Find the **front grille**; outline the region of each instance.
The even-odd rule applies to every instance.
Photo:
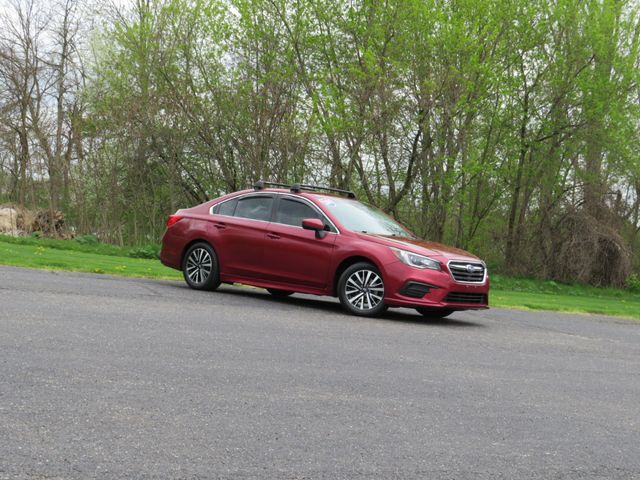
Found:
[[[485,267],[479,263],[474,263],[457,261],[448,263],[449,269],[454,279],[459,282],[478,283],[483,283],[485,276]]]
[[[487,294],[469,293],[451,292],[444,298],[444,302],[453,303],[478,304],[487,304]]]

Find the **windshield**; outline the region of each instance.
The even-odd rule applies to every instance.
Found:
[[[319,201],[328,211],[332,213],[341,224],[346,228],[353,231],[373,234],[414,238],[415,236],[394,220],[379,210],[354,200],[344,198],[324,196],[318,196]]]

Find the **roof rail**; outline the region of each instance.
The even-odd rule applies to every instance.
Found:
[[[267,187],[276,187],[289,188],[290,186],[286,184],[280,183],[271,182],[267,182],[260,180],[256,182],[255,182],[253,186],[254,190],[261,190]]]
[[[276,187],[289,188],[292,193],[299,193],[303,190],[308,191],[326,191],[345,195],[349,198],[355,199],[356,195],[353,191],[341,189],[296,183],[296,184],[289,185],[281,183],[271,182],[266,182],[261,180],[256,182],[255,181],[253,188],[256,190],[261,190],[267,187]]]

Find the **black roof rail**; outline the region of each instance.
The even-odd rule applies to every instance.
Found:
[[[266,182],[261,180],[254,183],[254,190],[261,190],[267,187],[276,187],[289,188],[292,193],[299,193],[303,190],[310,191],[326,191],[345,195],[349,198],[355,199],[356,195],[353,191],[341,189],[296,183],[296,184],[289,185],[281,183],[271,182]]]
[[[280,183],[270,182],[266,182],[264,181],[260,180],[256,182],[255,182],[253,186],[254,190],[261,190],[267,187],[275,187],[290,188],[290,186],[286,184]]]
[[[297,186],[300,190],[315,191],[326,191],[345,195],[349,198],[355,199],[356,197],[355,193],[349,190],[318,186],[313,185],[301,184],[296,184],[291,187],[292,189]]]

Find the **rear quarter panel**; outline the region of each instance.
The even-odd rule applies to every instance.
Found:
[[[162,247],[160,257],[162,263],[166,266],[177,269],[182,269],[182,256],[188,245],[198,240],[205,241],[213,245],[212,236],[212,225],[208,214],[185,212],[183,211],[179,213],[183,218],[165,231],[162,240]]]

